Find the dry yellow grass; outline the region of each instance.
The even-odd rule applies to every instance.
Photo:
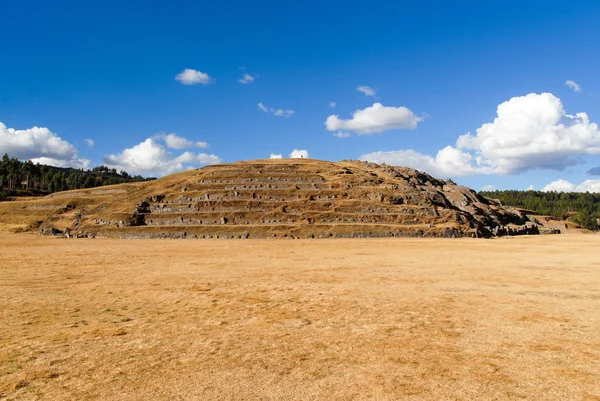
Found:
[[[0,398],[13,399],[396,399],[600,399],[600,262],[597,255],[600,235],[529,237],[491,240],[391,239],[349,240],[204,240],[70,240],[0,233]]]

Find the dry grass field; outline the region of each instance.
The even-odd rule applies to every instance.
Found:
[[[33,234],[0,234],[0,399],[169,399],[263,399],[292,400],[325,399],[600,399],[600,236],[586,235],[535,236],[489,240],[459,239],[263,240],[139,240],[42,238]]]

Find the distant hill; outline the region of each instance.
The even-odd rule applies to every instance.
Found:
[[[55,192],[76,189],[90,188],[108,185],[152,180],[153,178],[144,178],[140,175],[132,176],[125,171],[118,171],[102,165],[89,170],[66,168],[35,164],[30,161],[20,161],[5,154],[0,162],[0,200],[5,200],[12,197],[27,196],[38,196],[45,195]]]
[[[333,162],[308,159],[271,159],[239,162],[212,166],[171,175],[149,182],[120,184],[99,188],[61,192],[37,199],[0,203],[0,224],[48,233],[58,233],[68,229],[70,235],[97,237],[145,238],[314,238],[345,237],[489,237],[510,234],[535,234],[546,229],[514,208],[503,207],[500,203],[480,196],[472,190],[409,168],[354,161]]]
[[[564,220],[569,219],[574,221],[583,228],[591,230],[598,230],[598,218],[600,215],[600,194],[596,193],[555,192],[505,190],[507,191],[481,191],[479,194],[488,198],[495,199],[506,205],[531,210],[536,212],[536,214],[551,216],[558,220]]]

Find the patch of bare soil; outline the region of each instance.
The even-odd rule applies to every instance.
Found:
[[[489,240],[458,239],[268,240],[162,240],[60,239],[0,233],[0,398],[11,399],[393,399],[600,399],[600,262],[597,257],[600,236],[535,236]]]

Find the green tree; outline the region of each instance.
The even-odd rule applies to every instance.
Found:
[[[578,212],[575,218],[576,221],[582,228],[594,231],[598,230],[598,221],[597,223],[598,214],[593,212],[590,208],[584,208]]]

